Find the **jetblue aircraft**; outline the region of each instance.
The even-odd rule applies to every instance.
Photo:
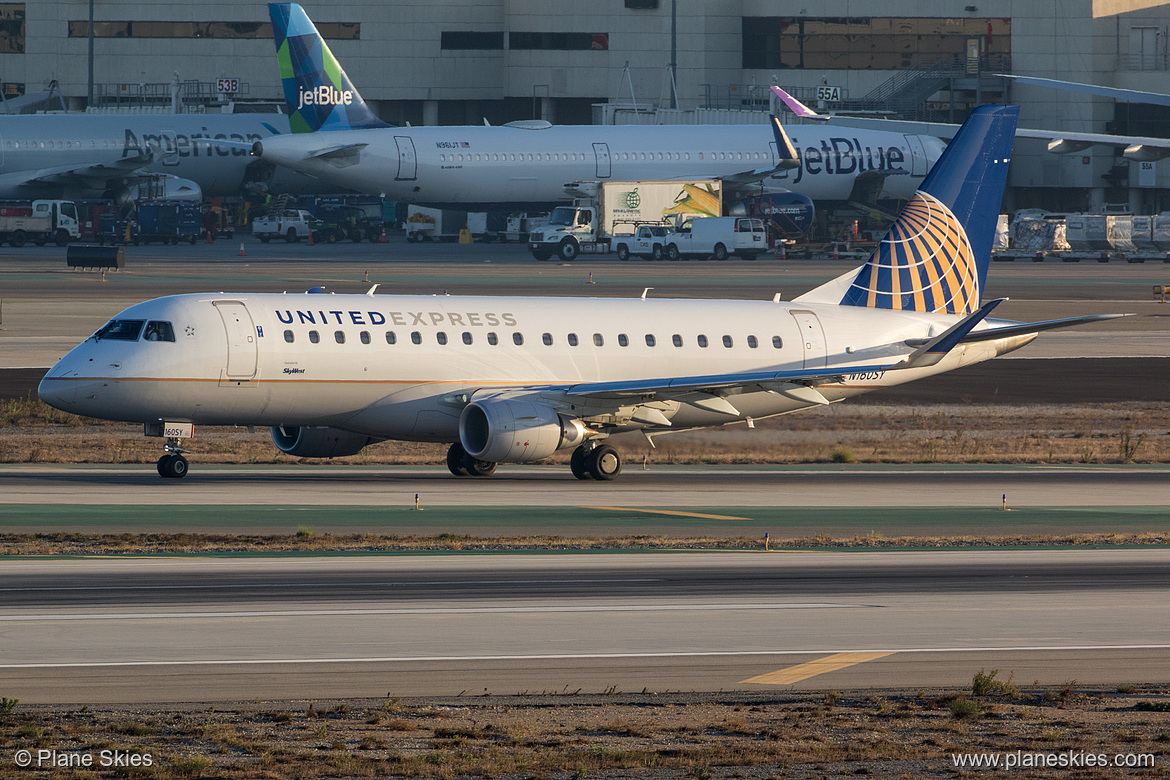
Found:
[[[254,159],[246,149],[223,147],[214,141],[230,141],[247,146],[272,136],[289,133],[288,118],[281,114],[71,115],[42,114],[0,116],[0,198],[111,198],[122,202],[139,182],[165,174],[166,197],[199,200],[204,196],[234,195],[247,186],[275,192],[306,191],[317,186],[313,180]]]
[[[129,307],[60,360],[40,383],[40,397],[56,408],[98,418],[143,422],[147,433],[168,439],[157,470],[171,479],[188,473],[182,443],[197,425],[269,426],[277,448],[299,458],[355,454],[372,442],[390,439],[451,443],[446,460],[454,475],[489,476],[500,463],[526,463],[572,449],[571,470],[580,479],[613,480],[622,462],[607,438],[619,432],[642,431],[649,439],[673,431],[751,421],[829,403],[994,358],[1029,343],[1039,331],[1120,316],[1108,314],[1026,324],[986,319],[1000,300],[982,301],[993,235],[1008,168],[1018,106],[977,108],[865,265],[790,302],[772,301],[410,296],[300,294],[191,294],[160,298]]]
[[[576,181],[722,178],[725,191],[793,190],[818,201],[873,200],[872,192],[905,200],[913,193],[945,146],[936,137],[869,130],[836,131],[821,127],[802,127],[791,139],[799,158],[790,161],[775,144],[768,125],[708,126],[553,126],[541,121],[514,122],[504,126],[390,127],[373,115],[301,7],[296,4],[269,4],[292,135],[262,139],[251,146],[258,157],[346,188],[415,204],[485,210],[503,203],[518,209],[542,207],[569,199],[563,183]]]

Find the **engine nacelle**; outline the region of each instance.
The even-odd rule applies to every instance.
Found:
[[[469,455],[482,461],[519,463],[541,460],[564,448],[578,445],[584,441],[587,433],[581,420],[563,415],[546,405],[528,401],[504,399],[495,400],[487,399],[468,404],[461,414],[459,431],[462,445]]]
[[[370,444],[382,440],[372,437],[327,427],[308,427],[272,426],[271,431],[272,439],[279,450],[286,454],[297,457],[314,458],[331,458],[356,454]]]

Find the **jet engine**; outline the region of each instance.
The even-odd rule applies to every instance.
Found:
[[[272,426],[271,431],[272,439],[279,450],[286,454],[298,457],[315,458],[331,458],[356,454],[368,445],[382,440],[372,437],[327,427],[310,427]]]
[[[587,431],[581,420],[563,415],[546,405],[534,402],[510,399],[484,399],[467,404],[461,415],[459,428],[461,444],[469,455],[481,461],[519,463],[541,460],[564,448],[579,445],[585,440]]]

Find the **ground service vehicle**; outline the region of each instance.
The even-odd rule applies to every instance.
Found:
[[[632,255],[647,259],[662,260],[665,256],[665,243],[669,236],[673,235],[673,230],[667,225],[642,225],[637,227],[633,236],[614,236],[613,244],[619,260],[626,260]]]
[[[732,255],[751,260],[767,249],[766,233],[762,220],[737,217],[717,217],[713,218],[698,218],[685,222],[678,232],[668,237],[666,249],[667,257],[673,261],[685,257],[714,258],[721,261]]]
[[[717,216],[721,214],[721,183],[717,180],[688,181],[637,181],[575,182],[565,187],[567,193],[576,196],[573,205],[555,207],[545,228],[530,233],[529,250],[537,260],[547,260],[555,254],[563,260],[572,260],[582,251],[607,251],[616,244],[616,236],[629,237],[636,227],[643,224],[664,225],[675,218]]]
[[[51,241],[64,247],[69,241],[81,237],[77,207],[72,201],[56,200],[37,200],[33,201],[0,201],[0,243],[6,242],[14,247],[19,247],[32,240],[39,246]]]
[[[275,213],[258,218],[253,221],[252,228],[253,235],[259,239],[263,244],[275,238],[283,238],[290,244],[309,237],[310,231],[319,229],[320,224],[311,213],[303,209],[284,209]]]
[[[159,200],[157,201],[139,201],[136,206],[137,213],[136,226],[131,228],[131,240],[136,245],[140,243],[148,244],[156,241],[166,244],[176,244],[180,241],[185,241],[191,244],[195,244],[203,229],[203,217],[200,203],[184,200]]]

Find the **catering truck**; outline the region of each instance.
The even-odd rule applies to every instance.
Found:
[[[51,241],[62,247],[80,236],[80,226],[77,208],[73,201],[55,200],[15,201],[0,201],[0,243],[6,242],[14,247],[20,247],[31,240],[39,246]]]
[[[626,241],[626,251],[633,253],[631,242],[638,226],[647,224],[668,225],[678,219],[707,216],[720,216],[722,207],[721,182],[715,179],[684,181],[630,181],[574,182],[565,187],[567,193],[574,198],[573,205],[559,206],[554,209],[545,228],[530,232],[528,245],[531,253],[537,260],[546,260],[556,255],[563,260],[573,260],[583,251],[608,251]]]

